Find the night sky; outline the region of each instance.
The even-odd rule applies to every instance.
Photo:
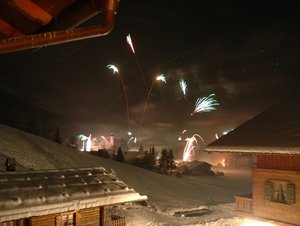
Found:
[[[163,146],[177,150],[183,147],[186,142],[177,140],[183,130],[187,130],[186,137],[197,133],[202,136],[207,144],[214,140],[216,132],[220,136],[223,131],[234,128],[279,101],[300,98],[299,60],[300,56],[300,31],[297,1],[262,1],[258,2],[210,1],[154,0],[150,1],[130,0],[122,0],[120,5],[114,30],[108,36],[38,49],[0,55],[1,67],[0,89],[45,109],[74,119],[82,127],[82,133],[108,136],[111,131],[118,138],[128,139],[126,105],[121,84],[117,77],[106,66],[111,63],[117,66],[126,86],[130,116],[129,128],[136,136],[149,89],[156,76],[162,73],[166,76],[167,84],[157,82],[153,87],[147,108],[139,140],[146,147],[150,145]],[[197,98],[207,96],[213,93],[220,104],[215,111],[191,115]],[[179,79],[184,79],[188,85],[188,91],[185,99],[179,87]],[[136,53],[135,57],[126,41],[127,34],[131,35]],[[94,24],[99,21],[99,17],[94,17],[88,24]],[[147,87],[143,81],[142,74],[146,77]]]

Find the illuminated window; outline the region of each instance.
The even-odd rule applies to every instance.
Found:
[[[286,191],[287,185],[286,183],[282,182],[274,182],[273,185],[273,193],[272,191],[273,195],[272,200],[275,201],[282,202],[286,203],[287,199]]]
[[[62,218],[62,226],[71,226],[75,225],[74,219],[74,215],[73,213],[71,214],[63,215]]]
[[[288,181],[270,180],[266,180],[264,186],[264,196],[265,200],[274,202],[278,202],[290,204],[295,203],[295,185],[287,182]]]
[[[56,225],[61,226],[74,226],[76,225],[75,220],[75,213],[65,213],[61,215],[56,217]]]

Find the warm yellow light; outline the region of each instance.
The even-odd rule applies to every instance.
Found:
[[[247,219],[245,219],[243,223],[243,226],[278,226],[275,224],[270,223],[259,221]]]
[[[221,164],[224,168],[226,166],[225,163],[225,159],[223,159],[221,160]]]

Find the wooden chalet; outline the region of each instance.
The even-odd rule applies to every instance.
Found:
[[[75,225],[94,226],[98,225],[103,226],[125,226],[125,217],[117,216],[106,216],[105,210],[107,206],[125,203],[128,202],[145,201],[148,196],[142,196],[130,188],[111,173],[109,173],[101,166],[96,168],[69,169],[57,170],[11,172],[0,173],[0,181],[1,185],[0,192],[0,226],[46,226]]]
[[[215,141],[206,147],[206,152],[235,153],[242,153],[253,154],[256,158],[256,165],[252,172],[252,194],[241,196],[236,196],[236,210],[238,214],[267,221],[275,222],[276,225],[300,225],[300,101],[291,101],[278,104],[270,108],[242,125],[226,135]]]
[[[207,162],[194,160],[194,161],[184,163],[182,166],[178,166],[179,170],[183,172],[184,174],[195,175],[195,176],[197,175],[201,176],[206,175],[212,175],[214,174],[211,169],[211,167],[212,165],[208,163]]]

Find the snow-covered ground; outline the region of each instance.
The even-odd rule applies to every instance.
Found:
[[[59,145],[48,140],[1,125],[0,126],[0,159],[3,163],[0,169],[0,172],[4,170],[3,165],[6,157],[15,157],[18,163],[17,170],[29,170],[63,168],[73,168],[102,166],[109,170],[113,169],[116,173],[117,177],[142,195],[147,195],[149,200],[147,205],[135,204],[128,204],[110,208],[115,213],[119,213],[126,216],[128,226],[155,226],[168,225],[172,226],[191,225],[227,225],[229,226],[242,225],[243,219],[238,217],[234,214],[234,195],[246,194],[251,192],[251,170],[229,170],[221,169],[225,172],[225,176],[183,176],[181,179],[174,176],[166,176],[149,171],[126,164],[117,162],[80,152],[76,150]],[[174,216],[176,212],[183,211],[202,210],[203,215],[199,216],[188,217],[178,214]]]
[[[135,204],[113,207],[111,212],[126,216],[128,226],[142,225],[155,226],[186,226],[190,225],[217,226],[238,226],[243,225],[244,219],[235,215],[235,210],[234,195],[249,193],[251,190],[251,172],[248,170],[225,170],[225,177],[203,177],[187,176],[179,179],[174,177],[163,176],[166,181],[161,180],[164,178],[158,178],[152,183],[146,179],[142,179],[141,189],[135,189],[148,195],[149,201],[147,206],[143,206]],[[198,210],[199,216],[190,217],[182,215],[175,215],[176,212],[192,211],[193,210]],[[151,188],[147,190],[143,190],[148,184]],[[154,183],[158,183],[155,189]],[[173,182],[174,178],[178,182]]]

